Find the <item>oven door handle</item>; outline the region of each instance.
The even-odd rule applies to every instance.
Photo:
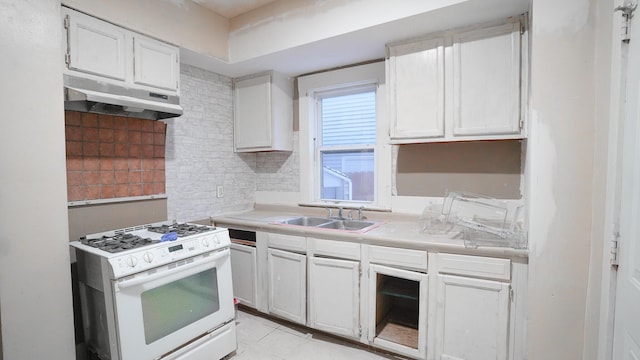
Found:
[[[198,261],[180,266],[168,271],[164,271],[150,275],[140,277],[117,283],[118,288],[123,289],[132,287],[162,278],[167,278],[173,275],[181,274],[191,269],[204,266],[209,267],[208,263],[214,262],[224,257],[228,257],[231,252],[227,249],[219,251],[207,257],[203,258]]]

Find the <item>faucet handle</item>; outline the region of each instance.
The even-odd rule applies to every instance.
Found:
[[[326,208],[326,209],[328,212],[328,216],[326,217],[331,218],[332,218],[333,214],[332,216],[333,212],[332,211],[333,209],[331,208]]]

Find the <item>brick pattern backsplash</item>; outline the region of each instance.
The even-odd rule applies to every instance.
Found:
[[[166,124],[159,121],[71,111],[65,111],[65,118],[68,201],[76,201],[121,198],[165,193],[165,142]]]
[[[262,191],[285,192],[298,192],[300,188],[299,174],[300,170],[299,149],[299,132],[295,131],[293,137],[293,152],[265,152],[257,153],[256,176],[256,191]]]
[[[168,198],[167,207],[169,220],[188,221],[203,219],[213,215],[251,209],[255,201],[256,179],[256,154],[237,154],[233,152],[233,125],[232,80],[228,77],[185,64],[181,64],[181,105],[185,111],[181,117],[167,120],[167,137],[166,182]],[[224,196],[219,198],[216,194],[216,188],[220,185],[224,187]]]

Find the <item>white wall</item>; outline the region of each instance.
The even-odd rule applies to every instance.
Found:
[[[611,295],[615,293],[609,290],[612,276],[615,276],[609,261],[609,245],[614,233],[614,208],[616,204],[616,163],[618,142],[617,135],[618,106],[614,105],[619,101],[620,72],[621,52],[622,44],[619,39],[621,14],[611,11],[623,1],[609,0],[601,0],[594,3],[596,29],[594,63],[596,97],[595,108],[593,202],[592,214],[593,222],[591,238],[591,253],[589,265],[589,278],[586,304],[583,360],[605,360],[610,355],[608,340],[611,321],[609,310]]]
[[[0,5],[0,41],[3,51],[0,61],[0,97],[2,101],[2,138],[0,145],[0,232],[0,299],[2,350],[4,360],[39,359],[75,359],[68,237],[64,121],[62,94],[62,53],[61,49],[60,0],[1,0]]]
[[[528,359],[581,359],[583,355],[586,303],[591,244],[594,162],[595,81],[594,77],[595,31],[592,5],[589,0],[534,0],[532,4],[531,53],[530,129],[527,153],[528,198],[530,206],[530,253]]]

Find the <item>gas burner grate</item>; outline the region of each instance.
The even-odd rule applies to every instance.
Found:
[[[178,237],[181,237],[212,231],[216,228],[214,228],[192,224],[184,223],[173,223],[175,224],[168,225],[152,226],[146,229],[149,231],[158,233],[162,234],[166,234],[172,232],[176,233]]]
[[[125,233],[112,236],[105,236],[93,239],[81,238],[80,240],[83,244],[94,247],[107,252],[115,253],[161,242],[159,240],[155,240],[148,238],[144,238],[131,234]]]

